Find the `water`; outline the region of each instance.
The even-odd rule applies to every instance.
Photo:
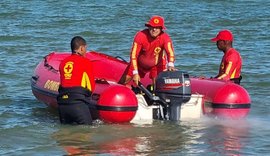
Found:
[[[52,0],[46,1],[38,0],[34,1],[4,0],[0,2],[0,55],[0,93],[0,155],[65,155],[69,152],[84,154],[109,155],[235,155],[267,155],[270,151],[269,100],[269,93],[270,87],[269,78],[270,74],[269,70],[270,66],[269,60],[270,38],[269,30],[270,4],[267,0],[212,1],[208,0],[197,1],[193,0],[189,1],[144,1],[140,0],[132,1],[107,1],[103,0],[95,1],[82,1],[78,2],[65,0],[61,1]],[[243,77],[242,85],[249,91],[252,101],[252,107],[249,115],[244,121],[226,121],[215,119],[207,119],[172,122],[155,121],[151,124],[138,124],[110,125],[97,123],[92,126],[64,126],[59,124],[57,113],[36,100],[31,92],[30,83],[30,78],[35,67],[40,60],[51,51],[70,51],[69,43],[71,38],[76,35],[80,35],[86,38],[89,49],[116,56],[119,55],[128,60],[130,47],[136,31],[144,28],[144,24],[150,16],[156,14],[164,16],[167,30],[173,40],[177,60],[176,64],[178,68],[187,71],[192,75],[197,76],[202,75],[210,77],[216,74],[222,54],[210,40],[220,29],[230,29],[235,35],[234,47],[241,52],[243,60]]]

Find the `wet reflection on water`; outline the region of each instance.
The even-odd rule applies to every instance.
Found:
[[[112,125],[100,124],[92,126],[63,126],[51,136],[57,141],[58,145],[64,149],[67,154],[82,154],[86,155],[91,154],[130,155],[176,154],[191,154],[198,155],[208,153],[222,155],[241,155],[241,151],[247,140],[246,140],[248,133],[248,127],[245,121],[236,121],[238,122],[231,121],[208,120],[204,121],[184,121],[175,123],[169,122],[156,121],[152,124],[137,125],[137,124]]]
[[[209,124],[209,128],[208,126],[204,131],[204,134],[201,136],[206,140],[205,144],[210,147],[207,150],[207,152],[214,153],[221,155],[243,155],[242,149],[246,147],[245,146],[249,140],[247,140],[247,139],[249,135],[249,125],[247,121],[243,120],[216,120],[212,119],[213,122]]]
[[[139,125],[127,124],[121,125],[115,124],[117,125],[98,125],[97,127],[93,126],[63,126],[52,136],[58,143],[61,146],[65,149],[67,153],[74,154],[101,154],[124,155],[130,155],[152,153],[157,152],[156,150],[164,151],[168,151],[172,150],[168,144],[172,144],[175,149],[175,145],[177,145],[178,149],[182,142],[177,143],[181,138],[180,132],[172,138],[170,134],[172,129],[165,129],[165,124],[159,124],[158,128],[153,129],[153,125]]]

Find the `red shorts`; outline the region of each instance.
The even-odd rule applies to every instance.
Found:
[[[138,72],[140,77],[143,78],[144,78],[147,73],[150,72],[149,77],[151,79],[156,78],[158,74],[166,69],[166,63],[163,62],[165,61],[161,62],[155,66],[149,69],[144,69],[146,68],[140,67],[138,64]],[[127,75],[131,76],[131,77],[133,76],[133,72],[134,68],[130,66],[130,63],[127,67],[126,72],[127,70]]]

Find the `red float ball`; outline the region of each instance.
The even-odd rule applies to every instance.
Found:
[[[234,119],[238,119],[243,118],[247,116],[250,110],[250,106],[251,100],[249,95],[247,91],[242,87],[233,83],[225,85],[224,86],[216,92],[216,95],[213,99],[213,105],[212,103],[213,110],[212,114],[219,117],[223,118]]]
[[[133,118],[135,115],[138,108],[138,102],[135,93],[130,89],[125,86],[119,85],[111,85],[101,93],[100,97],[97,103],[99,112],[99,118],[105,122],[110,123],[119,123],[130,122]]]

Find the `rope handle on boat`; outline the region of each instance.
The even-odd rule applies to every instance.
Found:
[[[109,84],[109,82],[104,78],[96,78],[95,81],[96,83],[103,84]]]
[[[36,83],[39,78],[39,76],[37,75],[33,76],[32,77],[32,83]]]
[[[60,71],[58,70],[53,67],[53,66],[48,63],[47,57],[52,54],[49,54],[47,55],[44,57],[43,56],[44,60],[44,66],[53,72],[57,73]]]
[[[120,56],[115,56],[115,58],[125,62],[126,63],[128,62],[123,58]]]

